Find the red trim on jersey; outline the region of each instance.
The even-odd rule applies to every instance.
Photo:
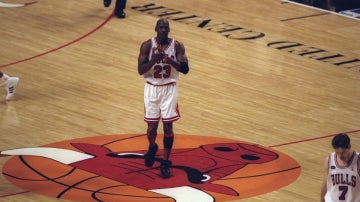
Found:
[[[173,42],[173,39],[172,38],[168,38],[170,41],[164,48],[161,43],[160,45],[157,41],[157,37],[154,37],[154,39],[155,43],[158,48],[162,48],[160,49],[165,52],[170,46]]]
[[[335,164],[338,168],[343,169],[347,168],[352,164],[352,160],[353,161],[356,154],[354,151],[353,153],[349,161],[348,161],[346,166],[341,166],[338,162],[337,155],[336,152],[334,156],[335,160]]]

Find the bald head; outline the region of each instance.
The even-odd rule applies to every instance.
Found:
[[[167,19],[162,18],[158,20],[156,24],[155,30],[157,33],[157,42],[161,44],[165,45],[169,43],[168,36],[169,31],[170,33],[170,28],[169,23]]]
[[[160,27],[159,26],[164,24],[168,26],[169,26],[169,24],[168,20],[164,18],[161,18],[157,21],[156,26],[156,27]]]

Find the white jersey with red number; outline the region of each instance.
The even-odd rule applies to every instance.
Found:
[[[339,166],[336,159],[336,153],[334,152],[329,155],[329,171],[327,181],[327,192],[325,196],[325,202],[360,202],[360,177],[358,165],[359,160],[360,156],[359,152],[354,152],[354,153],[350,161],[350,165],[346,167]]]
[[[163,85],[175,82],[179,79],[179,72],[173,67],[169,64],[167,64],[162,61],[159,62],[154,65],[153,65],[151,69],[145,73],[143,75],[146,81],[154,85]],[[167,47],[160,47],[157,43],[154,37],[151,40],[151,49],[148,57],[150,61],[152,59],[151,58],[154,53],[154,51],[159,51],[160,49],[169,57],[176,61],[175,39],[171,39],[171,41],[168,45]]]

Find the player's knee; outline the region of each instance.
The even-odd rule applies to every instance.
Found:
[[[165,134],[173,134],[173,131],[172,122],[168,122],[170,123],[164,123],[163,127],[164,133]]]
[[[157,132],[158,124],[154,123],[149,123],[148,125],[147,134],[150,136],[156,136]]]
[[[152,123],[148,123],[148,131],[156,131],[158,127],[158,122],[154,122]]]

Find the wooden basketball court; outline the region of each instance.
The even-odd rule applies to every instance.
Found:
[[[137,72],[137,59],[141,42],[155,36],[154,25],[161,16],[169,19],[171,29],[170,36],[184,43],[190,66],[189,74],[181,77],[179,84],[179,106],[182,118],[174,124],[175,133],[232,139],[254,143],[273,148],[294,158],[301,165],[301,175],[295,182],[276,191],[242,200],[248,202],[271,201],[294,201],[299,202],[318,201],[324,171],[323,160],[332,149],[330,143],[332,135],[347,131],[352,139],[352,145],[355,150],[360,151],[360,83],[359,79],[360,61],[360,21],[321,10],[276,0],[239,1],[189,0],[176,1],[166,0],[129,0],[126,9],[127,19],[112,17],[113,4],[108,8],[104,8],[101,1],[42,0],[29,5],[17,7],[0,7],[0,45],[0,70],[7,74],[21,78],[14,100],[5,102],[5,90],[1,88],[0,119],[0,150],[28,147],[34,147],[71,139],[102,135],[123,134],[144,134],[147,126],[143,120],[143,92],[144,80]],[[0,201],[60,201],[16,187],[1,176],[0,181]],[[25,0],[1,2],[7,5],[30,3]],[[1,157],[0,162],[2,167],[10,157]]]

